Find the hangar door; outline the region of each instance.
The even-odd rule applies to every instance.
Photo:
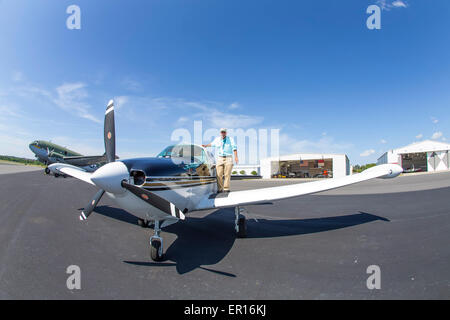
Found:
[[[402,162],[402,167],[405,173],[412,172],[428,171],[427,170],[427,154],[428,153],[425,152],[421,153],[414,153],[402,154],[401,157]]]
[[[317,159],[315,160],[301,160],[279,161],[279,171],[278,175],[288,178],[331,178],[333,174],[333,159]]]
[[[434,171],[449,170],[450,165],[449,164],[449,160],[448,151],[439,151],[435,152],[429,152],[428,155],[428,171]]]

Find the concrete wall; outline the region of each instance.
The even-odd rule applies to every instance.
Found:
[[[232,171],[237,171],[238,176],[239,175],[241,170],[243,170],[247,173],[245,174],[250,176],[252,171],[256,171],[259,175],[260,173],[260,166],[258,165],[234,165]]]

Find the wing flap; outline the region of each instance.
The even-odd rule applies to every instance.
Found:
[[[83,181],[93,185],[95,185],[90,178],[92,174],[88,172],[81,168],[72,165],[60,163],[54,163],[47,167],[53,172],[55,173],[63,173]]]
[[[238,205],[247,205],[290,198],[320,192],[345,186],[376,178],[389,177],[394,177],[402,172],[401,166],[393,164],[385,164],[370,168],[361,173],[343,177],[318,181],[282,186],[257,189],[232,192],[226,197],[220,197],[205,199],[199,203],[197,210],[216,208],[230,207]]]

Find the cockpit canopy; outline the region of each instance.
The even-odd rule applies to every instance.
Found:
[[[191,144],[178,144],[166,147],[163,151],[158,154],[157,157],[164,158],[179,159],[187,163],[198,165],[203,164],[214,164],[214,159],[213,155],[202,147],[197,145]]]

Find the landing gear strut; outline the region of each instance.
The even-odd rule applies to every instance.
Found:
[[[147,228],[151,227],[154,223],[153,221],[144,219],[138,218],[138,225],[143,228]]]
[[[150,255],[152,260],[157,261],[161,261],[163,258],[163,241],[161,237],[160,236],[160,230],[161,232],[160,226],[160,222],[156,219],[154,226],[154,234],[150,239]]]
[[[236,234],[238,238],[245,238],[247,235],[246,219],[244,215],[240,214],[245,210],[243,209],[238,206],[236,207],[235,208],[235,228]]]

